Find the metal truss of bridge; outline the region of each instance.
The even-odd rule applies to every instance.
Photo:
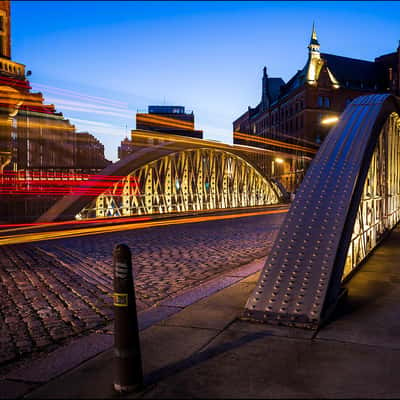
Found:
[[[133,171],[94,200],[77,215],[77,219],[84,219],[102,217],[117,217],[158,213],[184,212],[199,210],[221,209],[275,204],[279,203],[278,189],[249,164],[239,157],[224,151],[209,149],[193,149],[170,154],[147,164]]]
[[[247,301],[244,314],[246,318],[269,323],[315,329],[327,319],[343,292],[342,284],[366,258],[377,245],[400,220],[400,105],[398,99],[389,95],[372,95],[356,98],[345,110],[336,126],[331,130],[317,154],[300,187],[268,257],[255,289]]]
[[[287,194],[280,184],[264,177],[259,170],[246,159],[246,152],[252,152],[251,148],[246,146],[234,146],[196,139],[177,141],[171,139],[171,135],[158,135],[164,138],[156,145],[139,147],[134,153],[103,170],[99,176],[122,176],[118,182],[104,188],[104,192],[96,196],[85,195],[77,196],[72,195],[64,197],[37,220],[43,222],[76,218],[82,220],[93,218],[107,218],[160,213],[180,212],[270,205],[282,202]],[[275,156],[276,152],[259,150]],[[90,186],[86,190],[90,194]]]

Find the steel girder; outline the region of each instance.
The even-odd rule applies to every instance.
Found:
[[[316,329],[327,317],[337,302],[341,292],[342,282],[365,258],[390,229],[399,221],[400,215],[400,170],[399,144],[400,139],[399,104],[395,97],[388,95],[371,95],[357,98],[346,108],[338,123],[330,132],[312,163],[299,189],[268,257],[255,289],[247,301],[244,313],[245,317],[263,322]]]
[[[91,202],[79,212],[76,219],[85,219],[101,217],[116,217],[160,213],[181,212],[266,205],[279,203],[282,194],[276,185],[270,182],[247,162],[238,156],[225,151],[207,148],[200,148],[177,152],[170,154],[148,163],[134,170]]]
[[[272,158],[278,156],[282,157],[284,154],[268,150],[258,149],[247,146],[235,145],[231,145],[200,139],[187,138],[175,135],[170,135],[157,133],[157,138],[156,143],[149,145],[145,139],[143,146],[137,149],[131,154],[116,162],[108,166],[100,172],[99,177],[104,176],[127,176],[134,170],[139,168],[160,158],[167,155],[188,150],[200,149],[207,149],[224,151],[237,156],[251,165],[253,169],[262,174],[262,172],[257,166],[252,164],[251,155],[256,151],[268,155]],[[76,215],[92,201],[97,197],[89,193],[93,187],[97,187],[98,180],[94,179],[95,186],[91,186],[91,182],[86,182],[85,187],[88,192],[87,194],[73,195],[64,196],[38,218],[37,222],[43,222],[62,221],[74,219]],[[279,201],[283,202],[287,201],[288,194],[282,185],[277,182],[268,179],[275,191],[280,197]],[[189,186],[182,189],[183,204],[186,204],[189,200],[188,194]],[[188,181],[184,178],[189,172],[189,164],[186,163],[182,183],[184,186]],[[145,138],[154,136],[154,132],[138,131]],[[215,200],[215,185],[210,184],[212,197]],[[214,176],[219,166],[214,164]]]

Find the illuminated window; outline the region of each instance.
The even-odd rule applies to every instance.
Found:
[[[323,106],[323,98],[322,96],[318,96],[317,102],[318,106],[318,107],[322,108]]]
[[[324,102],[325,108],[330,108],[331,104],[330,102],[330,98],[326,97],[325,96],[325,100]]]

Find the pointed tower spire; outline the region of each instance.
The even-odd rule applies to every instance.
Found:
[[[317,34],[315,28],[315,24],[313,20],[312,31],[310,42],[308,47],[310,50],[319,51],[319,47],[320,45],[317,38]]]
[[[309,51],[309,55],[308,62],[306,67],[307,71],[307,82],[311,84],[315,84],[322,66],[322,62],[320,54],[320,45],[318,41],[317,34],[315,28],[315,23],[313,22],[312,28],[312,32],[310,42],[308,46]]]
[[[262,105],[262,110],[264,111],[269,108],[270,104],[269,85],[267,71],[267,69],[265,65],[263,69],[262,86],[262,99],[261,101]]]

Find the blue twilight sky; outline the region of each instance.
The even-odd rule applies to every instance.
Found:
[[[116,160],[118,143],[135,127],[135,114],[138,109],[146,109],[149,104],[183,105],[189,110],[194,110],[196,129],[204,129],[204,137],[232,144],[232,121],[247,109],[248,105],[254,106],[260,101],[262,68],[266,64],[270,77],[281,77],[286,81],[305,64],[312,23],[314,19],[322,52],[370,60],[377,56],[395,51],[400,37],[400,2],[301,2],[181,1],[144,2],[138,1],[12,1],[12,60],[23,63],[33,73],[29,78],[35,91],[42,91],[47,103],[52,103],[80,130],[90,132],[102,141],[109,159]]]

